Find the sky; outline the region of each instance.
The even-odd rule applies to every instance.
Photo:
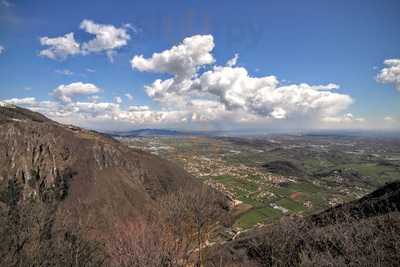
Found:
[[[58,1],[0,0],[0,102],[22,106],[40,112],[57,121],[99,130],[116,131],[143,128],[165,128],[189,130],[279,129],[296,130],[319,129],[353,129],[400,130],[400,2],[396,0],[281,1],[187,0],[153,1]]]

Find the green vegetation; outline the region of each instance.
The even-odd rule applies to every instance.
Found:
[[[234,198],[252,206],[251,210],[243,213],[238,217],[235,226],[243,228],[250,228],[259,223],[269,223],[277,220],[286,214],[300,214],[305,215],[312,214],[334,205],[356,199],[389,182],[400,178],[400,145],[398,141],[394,141],[336,136],[318,137],[281,135],[270,137],[217,138],[207,137],[195,137],[181,138],[167,137],[151,139],[151,146],[157,143],[161,146],[169,145],[173,150],[160,150],[160,155],[170,160],[176,161],[194,175],[205,181],[210,179],[221,184],[231,193]],[[273,175],[278,181],[282,175],[287,182],[274,182],[264,178],[263,174]],[[139,142],[145,150],[147,139],[138,139],[134,142]],[[270,206],[276,205],[289,211],[285,213]]]
[[[250,228],[257,224],[261,222],[271,222],[275,221],[281,217],[282,216],[282,212],[276,209],[274,209],[270,207],[259,207],[261,208],[257,208],[253,209],[246,213],[242,216],[235,222],[235,226],[237,226],[245,229]]]
[[[400,178],[400,167],[393,165],[386,166],[375,162],[368,162],[366,163],[352,163],[340,165],[339,164],[338,168],[348,170],[353,170],[361,174],[362,176],[366,176],[371,184],[375,186],[381,186],[386,183]]]

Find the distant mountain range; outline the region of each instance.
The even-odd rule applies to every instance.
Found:
[[[172,137],[197,136],[220,137],[241,137],[245,136],[252,137],[262,137],[274,135],[299,135],[308,137],[321,138],[329,137],[340,138],[369,137],[372,138],[397,138],[400,136],[400,132],[396,131],[376,131],[366,130],[362,131],[342,130],[296,131],[272,130],[274,129],[265,130],[250,129],[232,130],[199,131],[192,131],[168,129],[146,128],[142,129],[139,129],[127,131],[120,131],[105,132],[109,135],[115,137]]]
[[[174,130],[164,129],[153,129],[147,128],[149,129],[141,129],[122,132],[113,132],[107,133],[112,136],[125,137],[143,137],[162,136],[185,136],[200,135],[200,133],[192,132],[186,132]]]
[[[214,136],[212,137],[230,135],[225,131],[184,131],[169,129],[162,129],[147,128],[143,129],[140,129],[128,131],[119,132],[115,131],[105,133],[114,137],[164,137],[172,137],[205,136]]]

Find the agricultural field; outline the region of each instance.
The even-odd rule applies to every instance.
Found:
[[[356,137],[344,136],[271,135],[259,137],[220,137],[198,136],[128,137],[118,138],[123,142],[127,143],[130,147],[144,149],[176,163],[180,165],[193,175],[226,194],[232,200],[233,214],[235,220],[234,227],[239,230],[247,229],[279,220],[283,216],[303,216],[317,212],[329,207],[361,197],[388,182],[400,179],[400,139]]]

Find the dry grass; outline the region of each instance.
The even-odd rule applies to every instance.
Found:
[[[259,265],[264,266],[398,266],[400,262],[400,212],[395,212],[385,215],[358,220],[348,217],[345,221],[322,227],[318,227],[302,219],[288,219],[283,221],[279,224],[273,226],[269,231],[261,240],[255,241],[250,245],[249,252],[251,258],[257,261]]]

